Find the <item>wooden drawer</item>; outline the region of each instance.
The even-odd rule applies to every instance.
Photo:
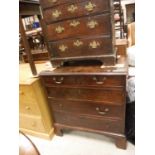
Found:
[[[97,118],[93,117],[89,117],[77,115],[72,115],[74,114],[59,112],[54,112],[53,114],[55,123],[63,124],[66,125],[75,127],[79,127],[88,129],[97,130],[105,131],[117,133],[124,133],[124,126],[123,121],[119,120],[109,119]]]
[[[22,102],[22,104],[21,102],[19,106],[20,110],[20,113],[34,115],[39,115],[40,116],[41,115],[38,105],[34,104],[31,104],[26,102]]]
[[[40,0],[40,3],[43,9],[44,7],[44,9],[47,8],[52,7],[63,4],[64,5],[66,3],[73,3],[74,2],[75,3],[85,1],[87,0]]]
[[[45,30],[46,32],[48,41],[52,41],[67,38],[74,37],[78,37],[88,35],[110,35],[111,33],[111,19],[110,14],[103,14],[101,15],[97,15],[95,16],[78,18],[73,20],[69,20],[52,24],[46,26],[47,29]]]
[[[113,75],[108,76],[96,75],[88,75],[90,76],[84,75],[79,75],[73,76],[74,75],[70,76],[45,76],[42,78],[46,86],[53,86],[51,85],[58,86],[65,86],[69,85],[80,86],[86,86],[105,87],[124,87],[125,85],[126,78],[125,76]]]
[[[34,92],[33,87],[28,85],[24,85],[26,86],[22,85],[22,87],[20,84],[19,89],[19,102],[22,103],[26,102],[32,104],[37,104],[36,98]]]
[[[85,56],[94,56],[98,55],[111,54],[113,53],[113,49],[112,40],[110,37],[100,36],[96,36],[98,37],[81,38],[67,39],[55,42],[50,42],[49,44],[49,48],[51,53],[52,59],[53,57],[58,58],[72,57]],[[86,52],[83,52],[84,51]]]
[[[81,16],[88,15],[97,14],[109,11],[110,9],[110,7],[109,0],[86,0],[86,1],[79,3],[69,3],[57,6],[53,8],[47,9],[43,11],[44,19],[46,23],[49,23],[66,19],[81,17]]]
[[[28,115],[20,114],[20,118],[18,119],[20,119],[19,124],[21,129],[22,128],[32,130],[39,132],[45,132],[44,126],[42,121],[41,117],[34,116]]]
[[[47,93],[49,98],[60,99],[67,100],[84,101],[102,102],[104,102],[110,104],[119,105],[124,104],[125,98],[125,96],[124,89],[114,89],[105,88],[107,89],[101,88],[97,88],[99,89],[93,88],[81,88],[65,87],[67,88],[61,87],[47,87]]]
[[[97,116],[107,118],[122,119],[124,115],[124,113],[125,107],[123,106],[108,105],[108,104],[102,102],[98,103],[91,102],[85,101],[86,102],[74,101],[69,101],[49,99],[49,102],[51,107],[53,111],[60,111],[69,113],[82,115]]]

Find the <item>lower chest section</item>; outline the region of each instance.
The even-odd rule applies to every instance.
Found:
[[[49,103],[50,107],[52,111],[55,124],[59,124],[68,126],[73,127],[82,128],[90,130],[105,132],[124,133],[125,101],[126,96],[125,85],[125,76],[95,76],[95,82],[93,77],[89,76],[75,76],[57,77],[58,80],[55,82],[56,76],[49,76],[42,78],[45,85]]]

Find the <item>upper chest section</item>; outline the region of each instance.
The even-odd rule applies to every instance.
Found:
[[[57,22],[62,20],[75,18],[79,17],[92,15],[109,12],[111,11],[111,7],[110,0],[72,0],[40,0],[41,5],[43,9],[43,14],[45,22],[48,23]]]

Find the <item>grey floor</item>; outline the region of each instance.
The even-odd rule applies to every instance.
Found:
[[[71,132],[65,132],[63,136],[64,137],[60,137],[55,135],[52,139],[53,140],[46,140],[39,138],[38,138],[31,136],[28,135],[28,136],[34,143],[37,147],[41,155],[134,155],[135,153],[135,146],[129,142],[127,144],[127,149],[125,150],[120,149],[116,148],[115,143],[114,145],[114,140],[112,139],[99,134],[90,133],[78,131],[73,131]]]

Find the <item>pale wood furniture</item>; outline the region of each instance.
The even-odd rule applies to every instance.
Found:
[[[20,69],[19,86],[19,122],[20,130],[25,133],[44,138],[50,139],[52,136],[54,132],[53,131],[52,120],[50,116],[50,112],[48,107],[46,98],[44,90],[42,87],[40,80],[40,78],[36,77],[32,77],[32,74],[30,69],[29,64],[20,64],[19,69]],[[41,64],[37,64],[39,65],[35,65],[38,67],[38,71],[43,69],[45,65]]]

